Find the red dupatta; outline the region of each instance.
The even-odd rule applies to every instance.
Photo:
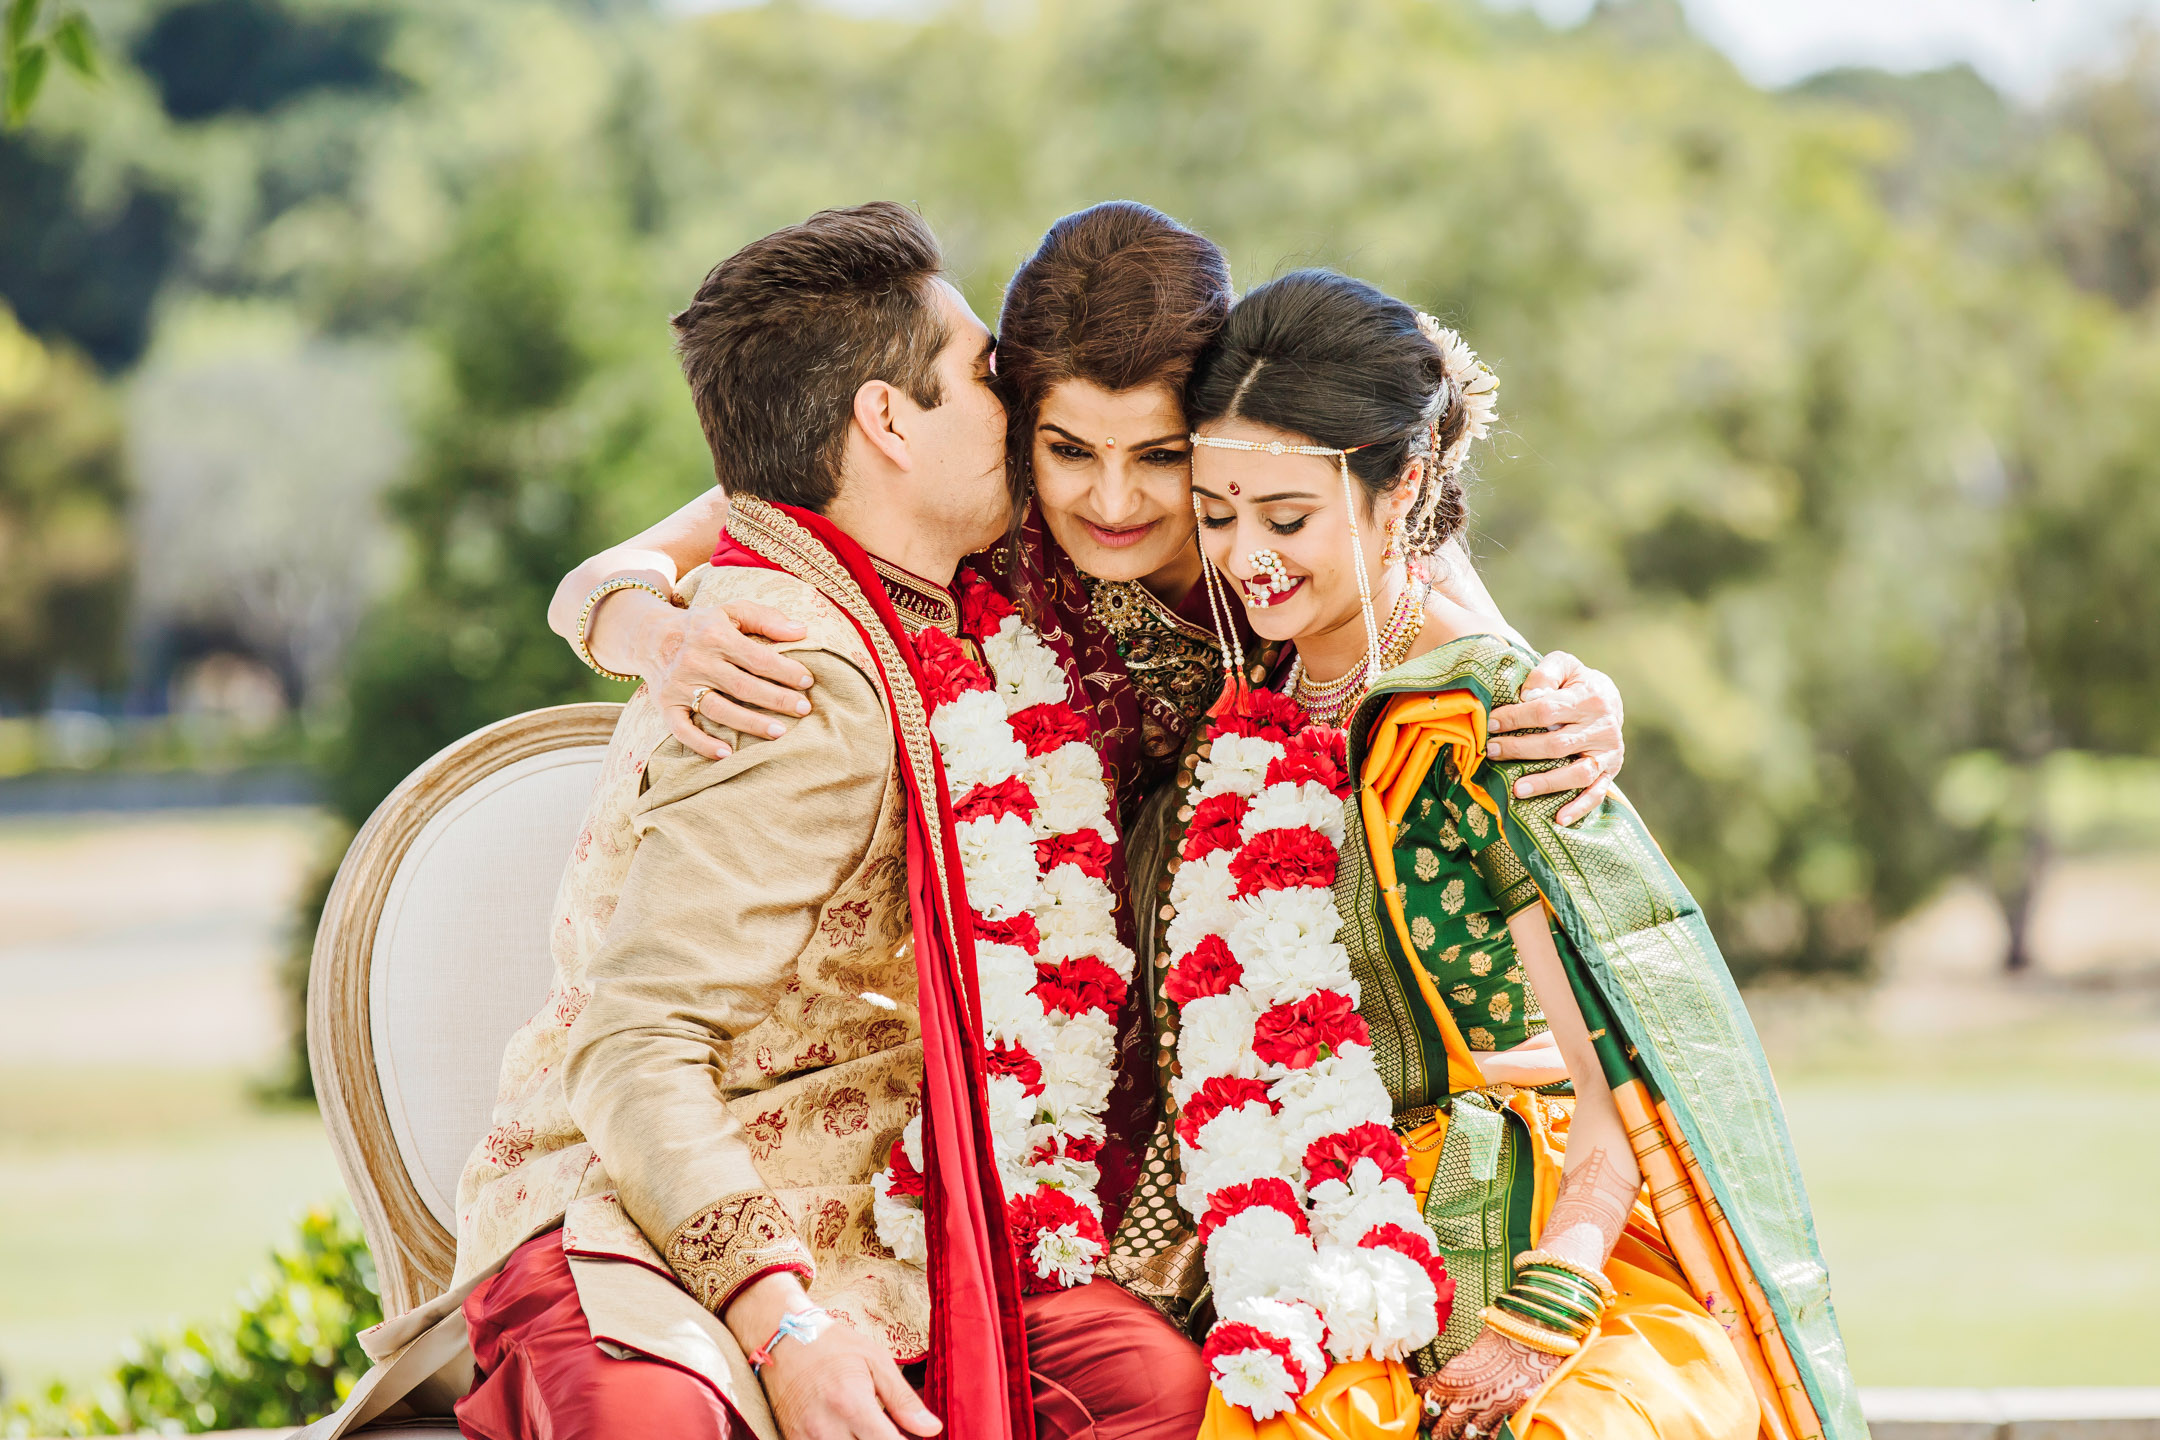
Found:
[[[794,507],[736,498],[712,560],[716,567],[776,568],[814,585],[850,617],[879,667],[905,782],[909,902],[918,976],[918,1006],[924,1049],[924,1136],[931,1328],[926,1401],[946,1424],[946,1435],[974,1440],[1034,1440],[1034,1426],[1019,1278],[1004,1218],[1005,1204],[992,1151],[986,1109],[971,909],[965,896],[948,785],[928,727],[915,651],[866,552],[822,516]]]

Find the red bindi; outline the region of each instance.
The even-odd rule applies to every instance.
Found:
[[[1230,482],[1228,486],[1229,492],[1233,495],[1237,495],[1241,494],[1240,487],[1234,482]]]

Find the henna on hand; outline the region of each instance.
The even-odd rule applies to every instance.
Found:
[[[1550,1215],[1540,1237],[1540,1248],[1594,1269],[1602,1269],[1622,1233],[1641,1185],[1641,1174],[1631,1153],[1621,1160],[1601,1145],[1567,1168]]]
[[[1470,1346],[1436,1374],[1413,1381],[1415,1388],[1442,1404],[1441,1414],[1432,1420],[1430,1433],[1437,1440],[1457,1440],[1473,1425],[1479,1436],[1489,1436],[1542,1386],[1564,1358],[1533,1349],[1487,1329]]]

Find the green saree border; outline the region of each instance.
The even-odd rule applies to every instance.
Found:
[[[1616,788],[1598,813],[1572,828],[1553,823],[1564,795],[1514,801],[1511,788],[1521,774],[1550,766],[1481,761],[1511,846],[1538,881],[1569,943],[1560,949],[1628,1038],[1629,1059],[1671,1109],[1702,1168],[1779,1325],[1828,1440],[1865,1440],[1868,1435],[1830,1295],[1828,1277],[1781,1105],[1755,1030],[1702,913],[1632,807]],[[1486,708],[1513,702],[1537,657],[1495,636],[1477,635],[1450,642],[1388,673],[1359,706],[1349,729],[1350,771],[1359,773],[1366,737],[1384,701],[1403,693],[1467,690]]]

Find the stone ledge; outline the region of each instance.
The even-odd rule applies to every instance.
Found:
[[[2051,1387],[1991,1389],[1920,1388],[1864,1388],[1861,1402],[1874,1440],[2160,1440],[2160,1388]]]

